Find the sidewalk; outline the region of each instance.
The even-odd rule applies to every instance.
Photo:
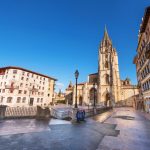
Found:
[[[149,113],[139,111],[137,112],[146,118],[144,119],[150,120],[150,113]]]
[[[109,118],[103,123],[106,124],[115,124],[117,125],[115,129],[118,130],[120,130],[120,134],[116,137],[112,136],[105,136],[98,146],[97,150],[149,150],[150,144],[150,121],[146,118],[149,118],[150,114],[148,114],[135,110],[131,108],[116,108],[116,112]]]

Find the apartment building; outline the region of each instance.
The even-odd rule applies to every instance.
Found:
[[[36,105],[43,106],[48,106],[52,102],[54,93],[54,87],[56,79],[30,70],[19,67],[10,66],[6,67],[0,68],[0,105],[6,105],[11,107],[34,106],[38,106]]]
[[[139,109],[144,110],[148,112],[150,111],[150,6],[146,8],[144,16],[142,19],[142,24],[141,22],[138,38],[137,54],[134,59],[134,64],[136,64],[136,69],[137,75],[138,85],[140,89],[139,96],[139,100],[137,100],[136,108]]]

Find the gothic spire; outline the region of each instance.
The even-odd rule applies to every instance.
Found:
[[[109,43],[112,43],[107,31],[106,24],[105,27],[104,32],[103,43],[105,41],[109,41]]]

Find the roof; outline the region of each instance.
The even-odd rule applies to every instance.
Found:
[[[138,45],[136,50],[138,50],[140,43],[140,42],[142,38],[142,34],[145,30],[148,22],[148,20],[150,16],[150,6],[146,8],[145,11],[144,16],[142,22],[141,26],[140,24],[139,37],[139,38],[138,42],[139,40]]]
[[[4,67],[0,68],[0,70],[12,69],[16,69],[24,71],[35,74],[48,78],[53,79],[55,81],[56,81],[58,80],[54,78],[46,75],[44,75],[40,73],[35,72],[24,68],[13,66],[6,66],[8,67]]]
[[[89,74],[89,76],[94,75],[98,75],[98,73],[91,73],[93,74]]]
[[[148,22],[148,20],[150,16],[150,6],[146,8],[143,19],[142,24],[140,28],[140,33],[144,32]]]

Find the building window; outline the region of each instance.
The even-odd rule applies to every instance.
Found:
[[[28,78],[25,80],[28,81],[30,79]]]
[[[12,103],[12,97],[8,97],[7,99],[7,103]]]
[[[18,94],[21,94],[22,92],[22,90],[20,90],[19,89]]]
[[[4,97],[2,95],[1,99],[1,103],[3,103]]]
[[[25,75],[25,72],[23,70],[22,75]]]
[[[39,100],[41,99],[37,98],[37,103],[39,103]]]
[[[18,97],[17,99],[17,103],[20,103],[21,101],[21,97]]]
[[[29,73],[27,73],[28,78],[29,77]]]
[[[26,101],[26,97],[23,97],[22,102],[23,103],[27,102]]]
[[[25,89],[24,94],[27,94],[27,91]]]
[[[41,98],[41,104],[43,102],[43,98]]]
[[[3,88],[2,93],[5,93],[5,89],[4,90]]]
[[[20,87],[23,87],[23,83],[20,83]]]
[[[24,77],[21,77],[21,80],[24,80]]]
[[[13,74],[17,74],[17,70],[13,70]]]

